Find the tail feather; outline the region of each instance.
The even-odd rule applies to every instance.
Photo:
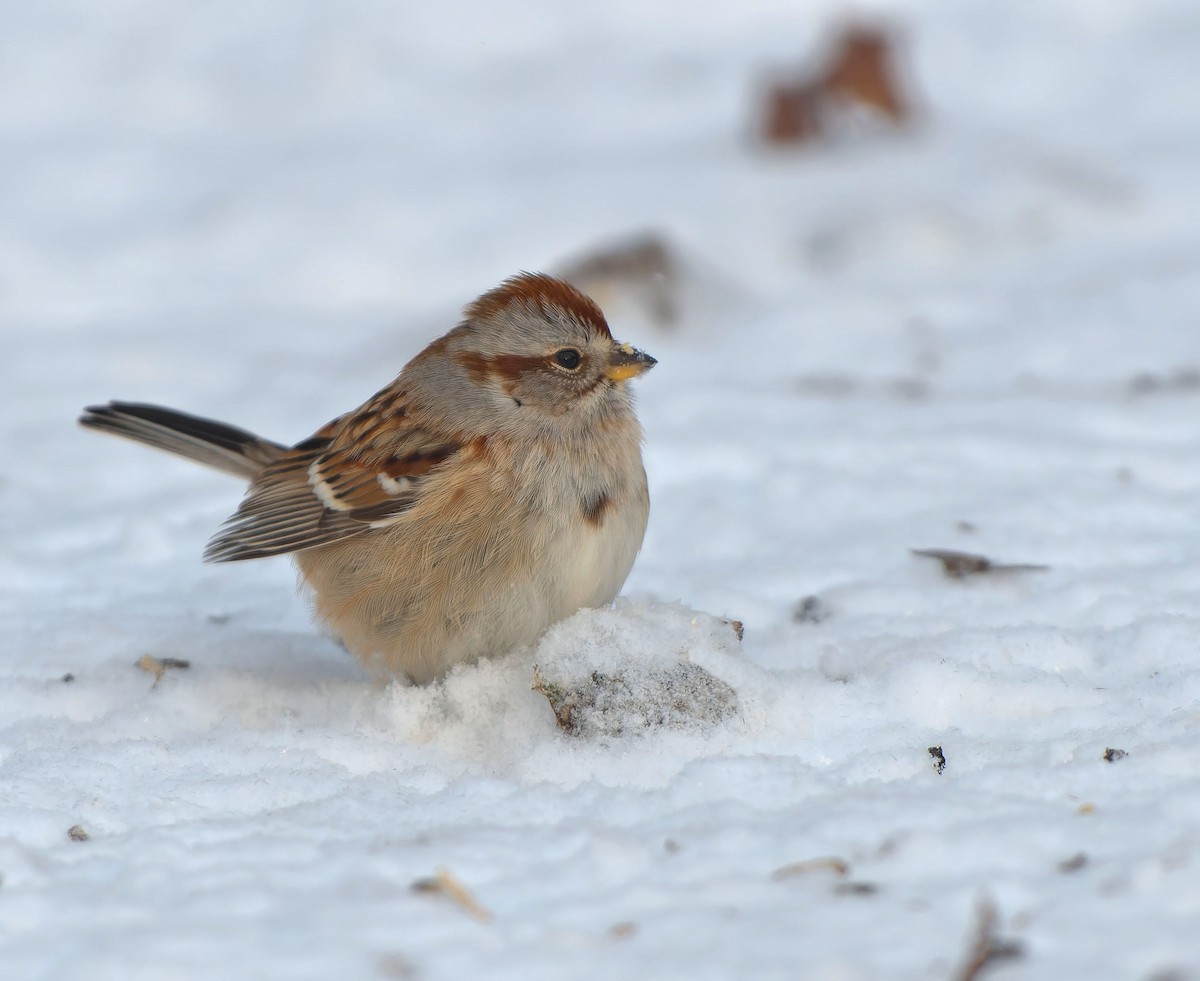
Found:
[[[252,479],[285,450],[283,446],[236,427],[154,405],[113,401],[106,405],[88,407],[78,421],[85,427],[117,435],[161,449],[239,477]]]

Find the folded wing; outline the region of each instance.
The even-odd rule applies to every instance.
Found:
[[[204,559],[215,562],[236,561],[294,552],[342,540],[394,522],[417,503],[442,466],[462,450],[462,446],[417,427],[401,428],[385,446],[351,438],[342,420],[336,420],[313,437],[287,451],[255,477],[243,502],[208,544]]]

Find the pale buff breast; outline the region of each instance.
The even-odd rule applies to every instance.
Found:
[[[639,454],[635,469],[619,463],[601,469],[603,487],[585,491],[577,477],[543,464],[538,481],[522,481],[536,490],[519,505],[505,487],[514,477],[478,472],[458,483],[453,493],[436,495],[453,513],[425,501],[393,525],[362,536],[297,554],[296,558],[318,614],[371,672],[381,677],[402,675],[419,684],[434,680],[456,664],[499,655],[534,641],[548,626],[585,606],[607,605],[618,593],[640,548],[648,513],[648,493]]]
[[[639,467],[638,479],[618,488],[611,488],[580,503],[576,520],[549,549],[547,568],[556,570],[554,581],[547,584],[548,592],[555,597],[550,622],[556,622],[581,608],[603,606],[613,601],[627,578],[642,542],[648,517],[649,503],[644,471]]]

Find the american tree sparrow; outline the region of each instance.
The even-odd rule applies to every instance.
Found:
[[[653,367],[655,359],[615,340],[595,302],[563,280],[528,272],[510,279],[467,306],[461,323],[415,356],[395,380],[362,405],[290,448],[221,423],[150,405],[120,402],[87,408],[81,424],[155,446],[250,481],[246,498],[207,545],[205,560],[223,562],[292,553],[318,613],[371,672],[426,684],[457,664],[500,654],[535,640],[550,625],[582,607],[602,606],[614,600],[631,568],[646,528],[650,500],[641,455],[642,434],[626,382]]]

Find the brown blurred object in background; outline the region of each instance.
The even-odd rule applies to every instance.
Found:
[[[763,137],[768,143],[781,144],[806,142],[817,137],[820,132],[819,111],[817,103],[817,92],[808,84],[775,83],[767,92],[764,118]]]
[[[629,293],[655,323],[662,327],[673,327],[678,321],[679,264],[672,248],[660,235],[647,233],[617,243],[599,248],[559,268],[557,274],[593,298],[602,308],[606,308],[618,294]]]
[[[764,96],[760,136],[765,143],[776,145],[803,143],[827,136],[831,121],[860,107],[868,108],[897,126],[908,122],[913,114],[911,99],[903,90],[897,68],[898,41],[895,34],[880,26],[859,24],[846,27],[831,41],[818,69],[801,77],[771,84]]]

